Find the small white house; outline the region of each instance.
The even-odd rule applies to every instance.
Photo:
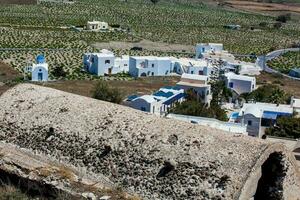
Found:
[[[202,57],[202,54],[207,53],[212,53],[210,54],[219,53],[223,51],[223,44],[219,43],[200,43],[196,45],[196,59],[198,59]]]
[[[93,21],[88,21],[87,24],[87,30],[94,31],[108,30],[109,27],[107,22]]]
[[[289,105],[278,104],[260,103],[256,102],[258,103],[245,103],[239,113],[237,121],[243,124],[247,124],[247,131],[250,136],[259,137],[263,135],[266,128],[275,125],[278,118],[284,116],[292,116],[293,114],[293,108]]]
[[[169,110],[171,108],[175,105],[176,102],[180,102],[184,101],[185,94],[183,89],[180,89],[176,87],[163,87],[151,95],[145,95],[138,97],[139,96],[134,96],[134,98],[128,98],[126,103],[131,107],[135,109],[156,114],[157,115],[162,115],[166,114]]]
[[[172,58],[166,57],[145,56],[133,56],[129,58],[129,74],[134,77],[138,77],[157,76],[167,76],[171,74],[169,73],[172,73],[174,69],[174,64],[171,59]]]
[[[129,64],[129,57],[127,56],[123,56],[119,58],[116,58],[113,52],[104,49],[99,53],[89,53],[85,54],[83,59],[84,67],[85,70],[93,74],[95,74],[99,76],[115,74],[122,72],[128,72]]]
[[[182,74],[180,82],[179,82],[176,84],[178,88],[183,89],[185,92],[191,89],[194,91],[197,96],[202,102],[207,104],[209,105],[212,98],[211,91],[211,86],[212,85],[208,84],[209,78],[208,76],[201,75],[189,74],[183,73],[185,74]]]
[[[209,76],[214,73],[213,72],[214,70],[212,65],[211,64],[210,60],[206,59],[202,59],[184,58],[178,58],[176,62],[177,66],[176,64],[173,70],[179,74],[183,74],[184,73]],[[180,71],[177,70],[178,66],[177,68],[178,64],[182,70]]]
[[[291,105],[294,111],[298,113],[299,115],[300,113],[300,99],[298,99],[294,97],[292,97],[291,100]]]
[[[47,64],[44,56],[42,55],[38,55],[36,59],[36,64],[31,64],[33,65],[28,67],[24,70],[27,72],[30,72],[31,74],[31,80],[34,81],[48,81],[48,64]]]
[[[225,80],[227,88],[231,89],[232,90],[238,94],[247,93],[249,93],[256,89],[256,78],[254,77],[246,76],[242,75],[238,75],[232,72],[230,72],[225,74]]]

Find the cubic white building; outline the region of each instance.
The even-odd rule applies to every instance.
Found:
[[[38,55],[36,59],[36,64],[32,64],[32,66],[27,66],[25,70],[27,72],[31,73],[31,81],[48,81],[48,64],[47,64],[44,56],[42,55]]]
[[[167,76],[174,71],[174,63],[170,57],[165,57],[145,56],[133,56],[129,58],[129,74],[134,77],[159,76]]]
[[[156,114],[157,115],[162,115],[166,114],[169,110],[171,108],[175,105],[175,103],[184,101],[185,94],[183,89],[180,89],[176,87],[165,87],[161,88],[156,92],[151,95],[135,96],[133,98],[129,97],[127,100],[127,104],[131,107],[135,109]]]
[[[293,114],[293,108],[289,105],[285,105],[281,104],[279,105],[275,104],[263,103],[245,103],[239,113],[237,121],[243,124],[247,124],[247,131],[250,136],[259,137],[263,135],[266,128],[275,125],[278,118],[284,116],[292,116]]]
[[[245,93],[249,93],[256,89],[256,78],[254,77],[246,76],[242,75],[238,75],[232,72],[230,72],[225,74],[225,80],[227,88],[228,88],[235,92],[239,95]]]
[[[298,99],[294,97],[292,97],[291,100],[291,105],[294,111],[298,113],[299,115],[300,113],[300,99]]]
[[[89,72],[93,74],[95,74],[99,76],[115,74],[122,72],[128,72],[129,66],[129,57],[127,56],[123,56],[119,58],[116,58],[113,52],[104,49],[99,53],[90,53],[84,54],[83,62],[84,64],[84,69]]]
[[[101,31],[108,30],[109,26],[108,27],[108,23],[104,22],[96,21],[88,21],[87,24],[87,30],[94,31]]]
[[[196,59],[202,58],[203,57],[202,55],[206,53],[212,53],[210,54],[219,53],[223,51],[223,44],[219,43],[200,43],[196,45]]]
[[[209,105],[212,98],[211,91],[211,86],[212,85],[208,84],[209,78],[208,76],[201,75],[189,74],[183,73],[185,74],[182,74],[180,82],[179,82],[176,84],[178,88],[183,89],[185,92],[191,89],[194,91],[198,98],[202,102]]]
[[[210,60],[206,59],[202,59],[184,58],[180,58],[176,60],[176,64],[173,70],[179,74],[187,73],[190,74],[202,75],[209,76],[213,74],[214,70]],[[178,71],[178,69],[176,68],[183,69]],[[178,67],[179,65],[180,67],[180,68]]]

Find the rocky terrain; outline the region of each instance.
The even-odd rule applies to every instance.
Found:
[[[124,188],[130,193],[137,193],[142,199],[238,199],[242,196],[251,197],[255,191],[261,166],[272,153],[280,154],[281,172],[276,179],[274,187],[278,193],[278,199],[283,199],[284,195],[297,197],[299,193],[299,180],[298,173],[294,167],[294,160],[282,145],[275,145],[249,137],[222,132],[217,130],[188,123],[161,118],[125,107],[80,96],[71,94],[56,90],[28,84],[22,84],[4,93],[0,99],[0,140],[15,144],[22,147],[54,157],[62,162],[70,163],[78,167],[85,167],[91,172],[104,176],[117,186]]]

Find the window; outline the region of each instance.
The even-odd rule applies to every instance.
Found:
[[[129,66],[127,65],[129,64],[124,64],[125,67]]]
[[[146,111],[146,108],[145,107],[141,107],[141,111]]]
[[[110,64],[110,60],[105,60],[105,64]]]
[[[152,64],[152,69],[154,66],[154,64]]]
[[[230,89],[231,88],[233,88],[233,83],[231,81],[229,84]]]
[[[39,69],[40,73],[42,70],[43,69]]]
[[[151,75],[154,76],[154,72],[152,72]]]
[[[203,75],[203,71],[199,71],[198,73],[199,75]]]
[[[149,70],[147,73],[148,77],[149,76],[151,72]]]
[[[252,126],[252,121],[250,119],[248,122],[248,126]]]
[[[191,71],[191,74],[194,74],[194,71]]]

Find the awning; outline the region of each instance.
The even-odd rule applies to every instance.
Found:
[[[265,119],[270,119],[275,120],[279,117],[285,116],[289,116],[293,115],[290,113],[276,112],[268,111],[264,111],[263,114],[262,118]]]

